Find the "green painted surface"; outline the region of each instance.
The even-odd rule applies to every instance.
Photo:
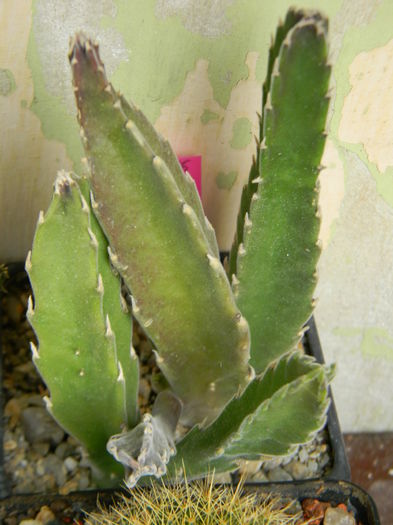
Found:
[[[342,328],[333,329],[333,333],[341,337],[351,339],[361,337],[361,342],[359,348],[364,357],[381,358],[393,361],[393,338],[385,328],[379,327],[351,328]]]
[[[212,111],[208,109],[205,109],[200,119],[203,125],[207,124],[212,121],[215,121],[219,119],[219,115],[215,112]]]
[[[80,160],[83,155],[83,151],[79,135],[79,128],[75,115],[69,113],[64,103],[61,99],[50,94],[45,86],[45,82],[42,70],[42,63],[43,57],[39,56],[32,24],[32,29],[29,36],[29,42],[27,52],[27,61],[32,73],[34,89],[34,96],[30,108],[36,115],[40,119],[44,136],[48,139],[57,140],[65,144],[68,155],[73,163],[73,167],[75,171],[81,171],[81,164]],[[33,0],[33,19],[36,14],[36,10],[37,0]],[[66,55],[63,60],[68,61]]]
[[[0,96],[7,96],[14,92],[16,88],[16,83],[12,72],[8,69],[0,69]]]
[[[103,21],[104,27],[114,26],[123,36],[130,53],[130,60],[121,64],[113,77],[113,81],[122,87],[126,96],[132,97],[154,122],[157,118],[161,107],[171,103],[181,92],[187,74],[194,69],[197,60],[202,58],[208,60],[209,64],[208,74],[213,90],[214,99],[225,109],[228,104],[232,90],[239,81],[247,79],[249,74],[245,59],[249,51],[259,51],[261,64],[265,64],[264,68],[260,67],[260,83],[265,73],[268,49],[270,38],[280,17],[284,17],[287,10],[292,3],[284,0],[273,3],[266,2],[262,9],[260,0],[238,0],[225,9],[224,19],[230,29],[225,34],[214,37],[207,37],[186,29],[179,14],[157,19],[155,12],[155,0],[146,0],[135,9],[135,2],[127,2],[116,0],[117,14],[115,21],[110,17]],[[323,9],[329,16],[333,16],[340,6],[341,0],[335,0]],[[318,2],[305,0],[302,5],[310,8]],[[137,78],[137,82],[128,81]]]
[[[336,80],[336,94],[334,102],[334,111],[331,122],[330,136],[339,150],[346,149],[357,154],[361,160],[365,162],[376,181],[378,192],[390,206],[393,206],[393,168],[388,168],[382,175],[374,163],[369,160],[362,144],[352,144],[339,141],[338,134],[342,112],[346,97],[351,89],[349,70],[350,66],[358,54],[362,52],[367,52],[387,44],[392,38],[393,3],[388,0],[384,0],[375,9],[374,15],[367,25],[351,26],[346,29],[338,59],[334,65],[333,74]]]
[[[346,174],[347,172],[345,151],[350,151],[356,154],[359,159],[364,163],[372,176],[375,179],[377,190],[379,194],[389,206],[393,207],[393,167],[388,167],[382,174],[378,169],[377,165],[369,160],[363,144],[353,144],[338,142],[337,139],[336,144],[340,157],[343,163]]]
[[[111,30],[117,31],[124,42],[129,54],[129,60],[123,60],[110,79],[128,98],[132,98],[143,110],[152,121],[156,121],[163,106],[171,104],[182,91],[187,74],[194,69],[199,58],[209,62],[208,74],[213,90],[213,97],[223,108],[227,106],[232,90],[240,80],[248,79],[249,72],[245,59],[249,51],[259,52],[257,78],[261,83],[265,74],[269,42],[279,19],[283,17],[292,2],[281,0],[275,3],[264,2],[262,8],[260,0],[238,0],[231,3],[222,1],[222,23],[225,30],[215,36],[199,34],[190,21],[186,24],[182,15],[173,13],[177,8],[172,6],[172,13],[168,16],[157,16],[157,1],[114,0],[105,8],[100,3],[100,11],[109,13],[100,20],[102,33]],[[45,137],[63,142],[76,170],[80,171],[80,157],[82,153],[76,121],[63,100],[49,93],[45,85],[42,64],[48,58],[47,51],[38,50],[33,22],[28,48],[27,59],[32,72],[34,87],[34,98],[30,108],[40,119]],[[337,12],[342,0],[335,0],[323,7],[326,14],[331,17]],[[307,9],[319,3],[314,0],[304,0],[301,5]],[[33,20],[37,13],[41,0],[33,0]],[[193,15],[198,16],[198,10],[194,9]],[[205,115],[204,120],[209,119],[211,115]],[[70,34],[60,36],[68,39]]]
[[[233,135],[229,145],[234,149],[244,149],[251,142],[252,138],[252,122],[247,118],[244,117],[237,119],[234,123],[232,131]]]
[[[231,190],[236,181],[238,174],[236,171],[231,171],[227,173],[223,172],[219,172],[215,179],[216,183],[216,185],[219,189],[226,190]]]

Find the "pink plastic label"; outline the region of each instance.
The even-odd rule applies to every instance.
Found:
[[[202,190],[201,185],[202,180],[201,179],[201,156],[179,156],[178,158],[183,170],[188,172],[195,182],[200,198]]]

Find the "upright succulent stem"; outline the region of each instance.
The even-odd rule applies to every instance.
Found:
[[[98,242],[90,227],[89,208],[76,183],[68,174],[60,173],[57,179],[53,199],[46,215],[41,214],[34,240],[32,255],[27,259],[26,266],[34,292],[34,306],[30,299],[28,316],[39,341],[39,351],[33,347],[33,358],[50,391],[48,407],[53,416],[71,434],[83,443],[97,469],[97,478],[104,477],[107,481],[122,474],[119,466],[106,452],[106,442],[112,434],[119,432],[126,423],[125,410],[125,394],[116,348],[117,342],[110,325],[110,317],[103,312],[104,285],[97,264]],[[57,278],[52,278],[55,270]]]
[[[145,123],[136,114],[133,121],[129,116],[136,112],[116,93],[108,82],[96,46],[79,34],[72,44],[70,55],[75,92],[86,153],[90,162],[94,212],[109,241],[112,263],[122,275],[133,296],[133,313],[158,349],[157,362],[175,392],[184,404],[182,419],[184,423],[208,422],[214,419],[231,398],[245,387],[250,378],[249,365],[249,336],[247,323],[237,309],[227,277],[207,236],[205,221],[186,199],[183,189],[164,160],[153,148],[161,149],[161,141],[151,140],[152,128],[148,128],[148,136],[144,134]]]
[[[237,304],[250,325],[252,346],[250,363],[261,373],[270,362],[294,347],[300,337],[302,327],[312,312],[312,297],[316,282],[316,265],[320,251],[317,242],[320,222],[317,210],[317,181],[325,140],[325,124],[328,106],[327,94],[330,72],[327,62],[326,21],[317,14],[306,14],[293,26],[298,17],[290,17],[290,23],[279,30],[278,39],[282,41],[266,84],[267,93],[262,118],[263,125],[260,148],[258,154],[259,165],[254,165],[251,183],[245,188],[242,200],[243,209],[250,204],[243,221],[239,216],[241,243],[235,242],[232,254],[232,270],[236,268],[233,284]],[[273,45],[272,54],[276,53],[278,46]]]

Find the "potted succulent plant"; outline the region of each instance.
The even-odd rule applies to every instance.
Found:
[[[182,171],[171,148],[157,133],[138,108],[124,100],[108,82],[96,45],[79,33],[71,42],[70,59],[82,138],[91,175],[83,180],[62,171],[57,177],[53,199],[47,214],[40,214],[32,252],[25,263],[34,294],[27,314],[40,342],[38,351],[33,345],[33,360],[50,390],[48,408],[59,423],[83,443],[102,483],[121,479],[121,464],[132,471],[126,481],[131,487],[144,475],[172,476],[184,465],[189,477],[197,477],[214,468],[218,472],[234,470],[237,459],[286,454],[297,444],[308,441],[325,423],[328,404],[327,385],[333,371],[293,349],[301,336],[302,326],[312,312],[312,294],[316,283],[317,241],[319,225],[316,183],[324,146],[330,69],[327,63],[326,26],[324,18],[291,11],[276,39],[264,92],[261,137],[248,184],[243,193],[236,237],[226,272],[220,262],[214,231],[204,215],[194,184]],[[168,384],[141,422],[137,405],[138,360],[131,343],[131,315],[120,291],[122,277],[131,303],[132,313],[155,345],[156,362]],[[175,430],[179,420],[188,430],[175,445]]]
[[[119,486],[125,476],[127,487],[152,483],[152,477],[170,481],[186,472],[188,480],[237,469],[238,461],[285,455],[312,438],[325,424],[329,404],[328,385],[334,371],[296,348],[312,310],[319,247],[318,176],[324,147],[330,70],[327,60],[326,21],[320,14],[290,10],[272,45],[263,95],[259,140],[249,179],[242,195],[235,239],[226,268],[222,266],[213,228],[206,219],[193,181],[183,172],[172,149],[135,105],[126,101],[109,83],[96,44],[80,33],[71,41],[70,58],[82,140],[86,153],[87,177],[60,171],[55,183],[53,199],[46,214],[40,213],[33,248],[25,263],[35,296],[29,300],[28,317],[39,340],[39,347],[32,346],[33,360],[50,391],[46,406],[58,423],[85,446],[94,470],[96,482],[103,487]],[[162,387],[151,409],[142,416],[138,406],[139,364],[131,341],[133,317],[153,342]]]

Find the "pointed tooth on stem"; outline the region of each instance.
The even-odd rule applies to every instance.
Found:
[[[217,271],[221,270],[222,268],[221,261],[220,263],[219,259],[207,253],[206,255],[209,263],[210,267]]]
[[[242,316],[240,312],[236,315],[236,321],[238,324],[240,330],[248,332],[248,323],[244,316]]]
[[[246,252],[245,248],[243,243],[240,243],[238,247],[238,255],[240,256],[244,256]]]
[[[159,355],[157,351],[155,350],[153,350],[154,355],[156,360],[157,365],[159,365],[163,363],[164,361],[163,357]]]
[[[144,138],[144,137],[136,125],[132,120],[128,120],[125,126],[127,130],[131,133],[133,137],[139,145],[140,147],[145,148],[146,148],[147,144]]]
[[[82,194],[80,195],[82,207],[82,211],[88,214],[90,213],[89,207],[86,201],[86,200]]]
[[[31,260],[32,254],[31,250],[29,250],[26,258],[25,265],[25,269],[28,274],[31,270],[32,266],[32,264]]]
[[[182,206],[182,213],[187,216],[191,217],[193,214],[194,213],[192,207],[186,203],[183,203]]]
[[[125,378],[124,376],[123,369],[120,362],[118,362],[118,367],[119,373],[117,379],[118,382],[125,382]]]
[[[91,229],[92,228],[88,227],[88,233],[90,238],[91,244],[96,250],[98,247],[98,241],[95,235]]]
[[[128,306],[126,301],[123,296],[121,292],[120,293],[120,302],[121,308],[123,312],[124,313],[128,313]]]
[[[33,317],[34,313],[32,296],[30,295],[29,294],[27,305],[27,311],[26,315],[29,320]]]
[[[109,316],[107,313],[105,320],[106,329],[105,336],[108,338],[113,338],[114,336],[114,334],[112,330],[110,321]]]
[[[232,286],[236,286],[235,287],[239,285],[240,283],[239,279],[237,278],[236,274],[232,274]]]
[[[256,377],[256,373],[254,368],[250,365],[249,364],[247,379],[249,380],[247,381],[252,381]]]
[[[272,77],[276,77],[280,76],[279,67],[279,61],[278,56],[274,61],[272,72]]]
[[[245,230],[249,231],[251,229],[252,225],[252,221],[250,220],[248,212],[246,212],[244,222],[244,226]]]
[[[53,407],[53,404],[51,400],[48,396],[44,396],[43,399],[45,405],[47,410],[48,410],[50,413]]]
[[[268,92],[266,100],[264,109],[265,111],[269,111],[273,109],[272,103],[271,100],[271,94],[272,93]]]
[[[97,292],[101,295],[105,294],[104,293],[104,286],[102,277],[101,273],[98,274],[97,285]]]
[[[32,355],[33,360],[36,360],[40,358],[38,350],[36,346],[33,342],[30,342],[30,347]]]
[[[95,199],[92,191],[90,191],[90,197],[91,205],[94,210],[97,210],[98,208],[98,204]]]
[[[136,314],[138,314],[140,310],[140,309],[137,304],[135,299],[131,294],[130,299],[131,297],[131,302],[132,312]]]

